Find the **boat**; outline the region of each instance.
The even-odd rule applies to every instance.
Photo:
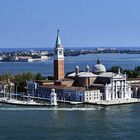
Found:
[[[15,105],[26,106],[47,106],[50,104],[38,103],[32,100],[26,101],[25,101],[14,99],[0,98],[0,103],[7,104]]]
[[[26,99],[28,100],[21,100],[17,99],[17,94],[11,93],[4,93],[4,97],[0,97],[0,103],[7,104],[15,105],[28,106],[46,106],[51,105],[46,103],[41,103],[37,102],[32,99],[29,98],[30,96]],[[15,97],[14,99],[12,95],[16,96]]]
[[[50,102],[49,104],[46,103],[36,102],[33,97],[28,94],[27,96],[22,96],[23,98],[23,100],[20,100],[17,98],[18,94],[10,93],[3,93],[3,97],[0,97],[0,103],[15,105],[26,106],[56,106],[57,104],[57,97],[54,89],[51,90],[54,92],[51,92]],[[36,97],[36,99],[39,99],[39,97]],[[13,97],[14,95],[14,99]]]

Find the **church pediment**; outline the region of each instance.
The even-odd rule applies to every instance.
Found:
[[[117,74],[112,77],[114,78],[121,79],[122,78],[126,78],[126,76],[122,74]]]

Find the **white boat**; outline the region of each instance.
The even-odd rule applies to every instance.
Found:
[[[0,103],[8,104],[15,105],[28,106],[47,106],[50,104],[46,104],[38,103],[32,100],[28,101],[24,101],[13,99],[0,98]]]
[[[38,97],[33,97],[28,94],[28,96],[22,96],[23,98],[23,100],[20,100],[17,98],[18,94],[12,93],[4,93],[4,97],[0,97],[0,103],[15,105],[28,106],[53,106],[57,105],[56,95],[54,99],[54,95],[52,99],[51,97],[52,103],[48,103],[50,104],[46,103],[37,102],[33,99],[41,99]]]

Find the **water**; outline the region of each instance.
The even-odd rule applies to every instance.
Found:
[[[132,104],[130,105],[122,105],[106,107],[102,107],[90,105],[86,105],[70,106],[66,105],[55,108],[17,108],[16,106],[12,107],[6,106],[8,107],[2,106],[0,108],[0,140],[38,140],[42,139],[49,140],[55,139],[56,140],[79,140],[83,139],[86,140],[90,139],[99,140],[107,140],[118,139],[129,140],[136,139],[134,140],[140,139],[140,122],[139,124],[140,113],[139,104]]]
[[[126,69],[133,69],[135,66],[140,65],[140,54],[91,54],[87,55],[83,55],[72,57],[66,57],[65,60],[65,73],[72,71],[74,71],[75,67],[75,65],[79,65],[80,69],[80,70],[84,70],[86,65],[88,64],[90,66],[90,70],[92,70],[92,68],[95,64],[97,60],[98,56],[100,58],[102,63],[107,67],[105,68],[109,68],[112,66],[117,65],[122,67]],[[1,62],[0,65],[0,74],[4,72],[10,72],[14,74],[22,72],[27,72],[31,71],[35,73],[39,72],[40,73],[47,76],[48,75],[53,75],[53,60],[51,57],[48,61],[44,62],[24,63],[26,62],[13,63]]]

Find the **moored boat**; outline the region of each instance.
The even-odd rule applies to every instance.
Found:
[[[39,103],[32,100],[25,101],[14,99],[0,98],[0,103],[8,104],[15,105],[28,106],[47,106],[50,104],[43,103]]]

